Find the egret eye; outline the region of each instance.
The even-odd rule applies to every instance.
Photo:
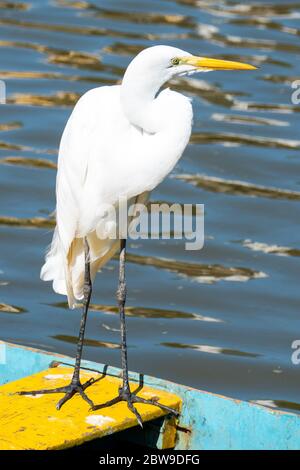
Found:
[[[172,59],[171,62],[173,66],[179,65],[180,61],[180,59],[176,57]]]

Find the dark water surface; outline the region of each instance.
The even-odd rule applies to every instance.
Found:
[[[1,339],[74,355],[80,312],[67,310],[64,298],[53,293],[50,284],[38,280],[44,251],[51,238],[51,214],[55,205],[55,162],[61,132],[75,102],[88,89],[120,80],[129,61],[142,48],[156,44],[174,45],[195,54],[249,62],[261,68],[251,73],[217,72],[174,80],[171,86],[193,98],[195,118],[192,140],[173,174],[151,195],[154,201],[205,203],[206,242],[202,252],[185,251],[182,241],[139,241],[129,245],[128,282],[128,324],[130,368],[199,388],[290,409],[300,408],[300,367],[291,363],[291,342],[300,337],[299,272],[300,161],[299,106],[291,102],[291,82],[300,78],[300,1],[249,2],[197,0],[135,1],[94,1],[44,0],[30,2],[0,1],[0,77],[7,85],[7,105],[0,105],[0,221],[1,243],[0,272],[0,317]],[[119,324],[114,295],[117,282],[117,263],[113,259],[98,276],[87,328],[85,358],[119,366]]]

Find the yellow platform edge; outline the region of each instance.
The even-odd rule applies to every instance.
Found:
[[[72,376],[73,369],[68,366],[48,369],[38,373],[4,385],[0,386],[0,450],[53,450],[64,449],[79,445],[91,440],[119,432],[138,425],[135,417],[129,410],[125,402],[121,402],[110,407],[95,411],[91,411],[88,404],[77,394],[58,411],[55,406],[63,394],[55,394],[23,396],[17,395],[16,392],[54,388],[69,384]],[[121,380],[115,377],[85,371],[81,371],[81,378],[82,384],[92,377],[100,379],[85,390],[95,405],[103,403],[117,396]],[[158,397],[161,403],[179,411],[181,407],[181,399],[173,394],[146,386],[142,386],[137,395],[147,399],[154,397]],[[144,422],[166,415],[166,412],[155,406],[146,404],[134,404]],[[176,431],[176,419],[166,420],[162,441],[164,449],[174,446]],[[136,383],[130,383],[131,390],[136,391],[140,385]]]

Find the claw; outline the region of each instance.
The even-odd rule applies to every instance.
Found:
[[[67,386],[60,387],[55,389],[49,389],[30,391],[21,391],[16,394],[23,395],[38,395],[58,393],[64,393],[64,395],[59,401],[56,406],[56,410],[60,410],[63,405],[69,400],[77,393],[87,402],[92,409],[94,408],[94,403],[89,398],[84,391],[87,387],[93,384],[96,380],[93,377],[83,384],[79,382],[72,382]]]
[[[132,397],[130,397],[130,398],[127,402],[128,409],[136,416],[138,423],[139,424],[141,428],[143,428],[143,424],[142,419],[139,413],[133,405],[133,402],[131,400]]]
[[[147,404],[151,404],[154,406],[156,406],[169,413],[172,414],[177,417],[181,414],[176,410],[165,405],[159,403],[158,400],[159,399],[158,397],[154,397],[150,399],[145,399],[141,397],[134,395],[133,400],[134,402]]]
[[[88,403],[90,407],[94,407],[94,404],[90,398],[85,394],[84,389],[78,389],[79,393],[84,400]]]
[[[109,407],[121,401],[126,401],[129,410],[134,414],[137,419],[139,425],[143,428],[143,424],[141,416],[134,406],[134,403],[139,403],[148,404],[159,407],[168,413],[174,415],[178,417],[180,413],[176,410],[165,405],[158,403],[159,397],[154,397],[150,399],[145,399],[134,394],[127,390],[125,392],[122,386],[119,390],[119,395],[113,399],[106,402],[106,403],[98,405],[92,407],[92,411],[98,410],[107,407]]]

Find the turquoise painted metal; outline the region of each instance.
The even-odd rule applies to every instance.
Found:
[[[188,449],[192,450],[231,449],[258,449],[262,450],[273,449],[287,450],[294,449],[300,449],[300,415],[285,412],[199,390],[148,376],[143,376],[144,384],[172,392],[181,397],[183,401],[183,406],[178,425],[177,433],[176,450]],[[22,346],[0,342],[0,385],[30,375],[48,368],[50,363],[54,361],[61,362],[72,365],[74,360],[68,357]],[[120,376],[120,369],[89,361],[83,361],[81,366],[103,372],[105,368],[107,374],[114,376]],[[130,373],[130,379],[139,383],[140,375],[136,373]],[[159,448],[160,444],[158,440],[155,444]]]

